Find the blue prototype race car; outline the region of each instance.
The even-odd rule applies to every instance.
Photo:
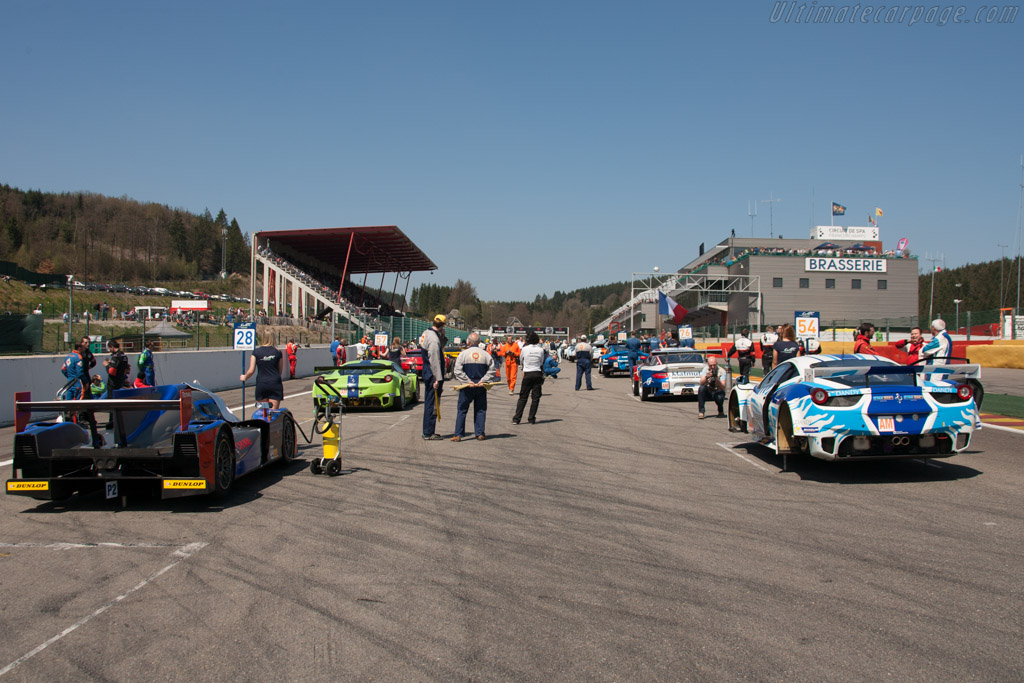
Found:
[[[297,454],[296,426],[288,409],[271,410],[262,403],[251,419],[240,421],[218,396],[198,385],[180,384],[116,391],[112,399],[32,402],[28,391],[15,394],[16,426],[12,479],[6,481],[6,493],[45,500],[69,498],[72,494],[103,491],[108,499],[146,490],[166,498],[206,493],[225,494],[235,479],[271,463],[292,460]],[[60,412],[58,420],[28,424],[31,412]],[[85,419],[88,414],[110,414],[108,427],[98,428]]]
[[[815,355],[793,358],[778,365],[757,384],[749,383],[734,386],[729,398],[730,431],[748,431],[782,455],[807,454],[825,460],[842,460],[949,457],[967,448],[974,430],[981,425],[971,386],[981,377],[978,364],[903,366],[881,356],[858,354],[854,355]]]

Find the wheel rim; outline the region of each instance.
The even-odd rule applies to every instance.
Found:
[[[227,490],[232,482],[234,465],[233,461],[232,446],[229,440],[225,438],[221,438],[218,443],[216,459],[216,484],[218,490]]]
[[[284,458],[290,461],[295,455],[295,447],[296,443],[295,434],[295,429],[294,425],[290,419],[287,419],[284,428],[284,432],[282,436],[282,450]]]

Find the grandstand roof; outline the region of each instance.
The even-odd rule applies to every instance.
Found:
[[[302,229],[256,232],[255,237],[258,245],[265,245],[267,241],[287,247],[304,256],[335,265],[340,269],[344,266],[348,254],[347,273],[352,274],[361,273],[404,272],[436,270],[437,265],[396,226],[366,226],[310,229]],[[350,240],[353,247],[349,253]]]

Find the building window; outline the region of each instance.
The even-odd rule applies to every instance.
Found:
[[[877,288],[880,290],[887,290],[887,280],[883,279],[879,279],[881,280],[878,280]]]
[[[835,289],[835,284],[836,282],[834,278],[829,278],[825,280],[825,288],[828,289]]]
[[[809,287],[809,278],[800,278],[799,281],[799,288],[804,289],[808,289]]]
[[[773,278],[773,288],[782,288],[783,286],[783,278],[775,277],[777,278]]]
[[[862,280],[860,279],[852,279],[851,284],[851,288],[855,290],[860,290],[862,287]]]

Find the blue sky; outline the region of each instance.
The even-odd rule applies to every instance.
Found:
[[[57,3],[37,0],[5,3],[5,38],[0,47],[6,106],[0,108],[0,181],[25,189],[96,192],[200,211],[223,209],[247,230],[397,224],[439,265],[437,273],[414,276],[413,283],[470,280],[484,299],[517,299],[629,278],[633,271],[677,269],[697,255],[697,244],[750,233],[747,202],[775,196],[774,233],[803,238],[813,222],[827,225],[831,200],[847,205],[846,225],[864,225],[875,206],[883,207],[882,236],[887,248],[906,235],[913,253],[945,253],[948,267],[998,258],[997,242],[1016,248],[1021,154],[1024,150],[1024,92],[1019,83],[1024,15],[1007,24],[818,24],[770,22],[774,2],[464,1],[409,0],[294,2]],[[756,235],[769,233],[767,205],[759,202]],[[982,3],[965,3],[968,18]]]

